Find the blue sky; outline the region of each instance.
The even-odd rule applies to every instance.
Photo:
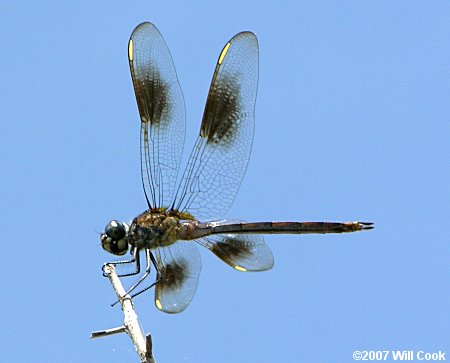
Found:
[[[0,341],[1,362],[135,362],[137,357],[126,334],[90,341],[90,331],[121,325],[121,309],[108,307],[115,297],[107,280],[101,276],[101,264],[111,258],[100,247],[98,233],[110,219],[130,220],[146,208],[139,175],[139,119],[128,68],[127,42],[133,28],[142,21],[153,21],[161,31],[171,51],[187,105],[186,156],[197,135],[209,85],[219,52],[228,39],[241,30],[256,32],[260,47],[260,78],[256,112],[256,130],[250,165],[229,217],[250,220],[373,220],[377,228],[369,232],[330,236],[266,236],[276,260],[272,271],[252,274],[235,272],[207,251],[201,251],[203,268],[196,296],[185,313],[172,316],[159,312],[153,305],[153,293],[141,295],[135,303],[144,330],[153,334],[155,356],[159,362],[352,362],[353,350],[417,350],[450,352],[449,240],[450,122],[450,3],[446,1],[276,1],[271,2],[247,1],[208,2],[192,1],[8,2],[0,3],[0,94],[1,98],[0,189],[3,235],[1,320],[4,332]]]

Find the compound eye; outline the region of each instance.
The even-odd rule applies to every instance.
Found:
[[[124,226],[121,222],[114,220],[113,219],[105,228],[105,234],[113,240],[118,241],[122,239],[126,236],[126,230]]]

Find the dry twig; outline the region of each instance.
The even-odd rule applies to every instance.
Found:
[[[133,303],[130,296],[125,294],[125,290],[112,265],[106,265],[104,269],[116,293],[124,314],[124,325],[116,328],[93,332],[90,338],[95,338],[126,332],[130,337],[142,363],[155,363],[152,353],[152,341],[150,333],[145,337],[140,327],[137,315],[135,314]]]

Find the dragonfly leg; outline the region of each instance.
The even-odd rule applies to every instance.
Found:
[[[115,266],[120,265],[135,263],[136,267],[136,270],[130,273],[118,274],[118,277],[123,277],[132,276],[138,274],[140,271],[140,258],[138,249],[135,247],[133,250],[131,259],[128,260],[116,261],[109,262],[104,264],[102,268],[103,274],[104,277],[108,277],[104,270],[106,265],[111,265]]]
[[[150,272],[151,268],[151,264],[153,263],[153,258],[152,260],[153,255],[151,253],[149,249],[146,249],[146,268],[144,274],[127,290],[126,295],[127,295],[131,292],[140,284],[146,279]]]
[[[153,254],[148,250],[150,259],[155,268],[156,272],[156,280],[152,284],[136,293],[131,296],[131,298],[133,298],[152,288],[162,280],[163,280],[163,277],[159,268],[156,260]]]
[[[153,255],[151,253],[149,249],[146,249],[146,268],[144,274],[127,290],[124,296],[126,296],[135,289],[138,285],[142,283],[149,274],[151,269],[151,263],[154,263],[156,267]],[[113,304],[111,304],[112,307],[116,305],[119,301],[120,300],[116,300]],[[134,297],[135,295],[131,296]],[[139,254],[136,255],[139,256]]]

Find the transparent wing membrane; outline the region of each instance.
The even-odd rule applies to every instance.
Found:
[[[267,270],[273,267],[274,261],[272,253],[270,249],[265,243],[262,235],[228,234],[219,234],[197,240],[197,242],[207,248],[219,258],[232,267],[239,271],[248,271],[250,272]]]
[[[254,112],[256,97],[258,77],[258,44],[255,34],[248,32],[238,34],[229,41],[222,51],[215,69],[205,108],[199,136],[191,155],[175,198],[174,209],[182,211],[188,211],[200,220],[220,218],[227,212],[235,198],[246,170],[251,151],[254,129]]]
[[[141,121],[141,163],[142,183],[150,208],[169,206],[172,201],[181,157],[184,143],[185,127],[185,111],[184,98],[177,77],[171,55],[164,40],[156,27],[150,23],[142,23],[134,29],[129,42],[129,64]]]
[[[160,247],[155,249],[155,256],[163,279],[157,283],[155,290],[155,304],[157,308],[167,313],[178,313],[184,310],[189,304],[195,294],[201,269],[201,259],[196,245],[193,242],[179,241],[167,247]]]

